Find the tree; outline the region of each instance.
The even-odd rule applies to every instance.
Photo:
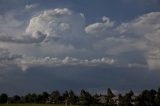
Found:
[[[43,92],[42,95],[42,102],[45,103],[47,102],[49,95],[47,92]]]
[[[118,100],[119,100],[118,106],[123,106],[123,97],[120,93],[118,96]]]
[[[157,91],[153,90],[148,91],[150,90],[145,90],[137,97],[136,102],[136,106],[160,106],[158,105],[160,104],[156,105],[156,100],[155,102],[156,98],[156,92]],[[158,101],[158,100],[157,99],[157,101]]]
[[[112,98],[115,96],[112,92],[110,88],[108,88],[107,91],[106,104],[108,106],[114,106],[115,104]]]
[[[0,103],[7,103],[8,98],[7,94],[4,93],[0,95]]]
[[[61,94],[60,96],[60,92],[56,90],[57,91],[53,91],[51,94],[51,97],[54,104],[59,104],[60,103],[60,99],[59,101]]]
[[[157,93],[155,99],[156,106],[160,105],[160,88],[159,88]]]
[[[89,106],[94,103],[94,99],[89,92],[85,91],[86,90],[81,90],[79,100],[80,100],[80,104],[84,106]]]
[[[43,103],[43,98],[42,94],[38,94],[40,95],[37,95],[37,102],[39,103]]]
[[[76,104],[78,100],[78,98],[72,90],[70,90],[68,96],[68,103],[71,105]]]
[[[109,87],[107,91],[107,95],[109,98],[113,98],[115,96],[112,92],[110,88]]]
[[[32,102],[33,103],[38,103],[38,100],[37,95],[38,94],[35,93],[31,94]]]
[[[33,101],[32,100],[32,96],[29,92],[29,94],[25,95],[24,100],[26,103],[32,103]]]
[[[13,103],[20,103],[21,101],[21,97],[17,95],[15,95],[12,100]]]

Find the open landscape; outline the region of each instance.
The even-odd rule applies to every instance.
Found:
[[[82,106],[160,106],[160,0],[0,0],[0,106]]]
[[[72,90],[62,93],[58,91],[54,91],[50,94],[46,92],[44,92],[40,94],[32,93],[34,94],[29,94],[22,96],[20,96],[16,95],[12,97],[8,97],[6,93],[5,95],[4,93],[0,95],[0,106],[28,106],[26,105],[35,106],[152,106],[149,104],[152,104],[154,106],[159,106],[160,102],[160,88],[157,90],[152,89],[150,90],[144,90],[140,93],[139,94],[135,94],[132,90],[129,91],[124,94],[118,93],[120,94],[114,94],[110,88],[108,88],[107,93],[108,94],[92,94],[87,91],[83,90],[81,90],[79,95],[76,95]]]
[[[0,106],[64,106],[66,105],[61,105],[49,104],[0,104]],[[73,105],[71,106],[75,106],[77,105]]]

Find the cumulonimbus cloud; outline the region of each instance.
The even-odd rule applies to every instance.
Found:
[[[70,62],[70,64],[76,63],[78,61],[79,64],[84,59],[76,59],[77,57],[90,58],[105,57],[112,56],[110,57],[126,58],[130,61],[128,57],[122,57],[124,53],[127,54],[138,52],[139,53],[146,57],[143,61],[147,62],[149,67],[153,66],[156,67],[159,65],[150,65],[156,63],[152,61],[151,63],[149,58],[152,51],[159,50],[160,46],[160,21],[159,16],[160,18],[160,12],[153,12],[139,16],[139,17],[127,22],[121,23],[118,25],[115,24],[115,21],[111,21],[109,17],[102,17],[102,22],[96,22],[85,26],[85,16],[81,13],[77,13],[73,11],[66,8],[56,8],[58,9],[46,10],[31,18],[26,29],[23,34],[15,36],[7,36],[0,33],[0,42],[4,44],[10,51],[18,54],[20,53],[25,55],[29,55],[34,57],[39,56],[43,57],[48,56],[53,57],[57,57],[59,58],[68,56],[72,57],[76,57],[75,59],[69,58],[61,59],[61,63],[66,63]],[[89,61],[89,63],[103,63],[101,59],[94,59]],[[45,64],[45,62],[38,62],[44,59],[37,59],[37,60],[33,58],[34,62],[38,64]],[[157,57],[158,51],[153,54]],[[26,59],[23,63],[29,63]],[[30,53],[27,52],[26,48],[30,50]],[[137,60],[133,63],[140,63]],[[18,26],[21,24],[17,24]],[[11,43],[15,43],[14,45]]]
[[[145,42],[146,51],[144,55],[146,55],[146,60],[148,64],[149,68],[149,69],[154,70],[160,69],[160,60],[159,56],[160,52],[160,35],[160,21],[159,16],[160,18],[160,12],[150,12],[152,13],[145,14],[127,23],[123,23],[119,26],[117,28],[117,32],[118,30],[121,34],[128,35],[127,37],[133,38],[132,37],[138,41],[143,42]]]
[[[45,41],[50,40],[52,38],[57,37],[61,38],[62,37],[67,39],[69,37],[73,37],[81,35],[82,37],[83,33],[85,24],[85,20],[83,15],[82,14],[78,14],[66,8],[61,9],[59,8],[52,10],[47,10],[37,16],[36,16],[31,19],[29,24],[26,30],[26,32],[34,38],[38,38],[39,37],[36,33],[35,35],[36,32],[40,32],[44,34],[45,35],[47,35]]]

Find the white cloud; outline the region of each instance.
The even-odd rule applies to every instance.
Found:
[[[108,65],[112,65],[116,63],[117,62],[113,59],[102,57],[104,58],[96,59],[81,59],[70,57],[66,57],[62,59],[61,58],[53,57],[55,58],[49,57],[40,58],[32,57],[27,57],[22,59],[21,59],[18,64],[22,69],[24,71],[25,71],[31,66],[45,65],[50,66],[56,66],[71,65],[77,65],[92,66],[103,65],[107,64]]]
[[[25,9],[28,10],[34,9],[35,8],[39,5],[37,4],[27,4],[26,6],[25,4]]]
[[[68,39],[68,37],[73,37],[81,35],[82,37],[81,33],[82,35],[84,31],[85,22],[84,24],[84,16],[83,16],[80,14],[78,14],[66,8],[61,9],[57,8],[58,9],[51,10],[47,10],[37,16],[36,16],[31,19],[29,24],[26,30],[26,33],[31,34],[33,38],[37,38],[39,36],[35,35],[35,32],[40,32],[47,35],[46,38],[46,40],[51,39],[53,37],[62,37]]]
[[[103,18],[102,16],[102,22],[99,22],[88,25],[85,29],[86,33],[91,34],[97,34],[98,33],[99,34],[101,32],[106,32],[106,30],[108,30],[114,26],[114,22],[112,20],[111,22],[109,18],[104,16]]]
[[[20,27],[18,26],[15,28],[14,26],[15,32],[14,34],[9,28],[8,30],[12,32],[10,33],[6,33],[2,31],[2,32],[6,34],[2,34],[0,36],[0,43],[1,43],[0,47],[8,49],[12,52],[16,54],[19,53],[26,55],[33,56],[57,56],[59,57],[68,55],[70,56],[77,53],[78,52],[80,53],[86,50],[84,48],[77,48],[79,45],[79,47],[83,44],[77,43],[82,41],[83,42],[85,41],[83,37],[84,36],[84,32],[85,22],[84,15],[81,13],[76,13],[66,8],[62,9],[57,8],[59,9],[47,10],[42,13],[38,13],[38,15],[31,18],[28,26],[27,27],[25,33],[23,29],[19,32],[15,30]],[[5,29],[7,29],[8,28],[1,26]]]

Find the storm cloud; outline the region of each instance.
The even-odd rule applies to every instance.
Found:
[[[41,0],[39,3],[31,1],[33,2],[25,3],[11,11],[7,6],[5,11],[0,11],[0,66],[1,70],[0,73],[1,77],[0,85],[4,85],[7,87],[23,89],[25,92],[27,89],[24,83],[28,83],[33,81],[34,88],[28,88],[30,91],[38,89],[40,91],[47,89],[51,90],[53,86],[49,81],[54,81],[55,88],[68,88],[79,89],[84,87],[90,89],[94,88],[98,89],[101,88],[112,87],[115,89],[124,89],[119,86],[124,86],[126,90],[132,88],[136,89],[141,88],[145,88],[157,87],[160,79],[158,78],[160,67],[160,22],[160,12],[149,11],[137,14],[125,21],[125,16],[121,15],[117,18],[114,17],[115,13],[112,17],[110,12],[106,13],[104,10],[98,13],[91,12],[91,10],[86,11],[73,8],[72,5],[66,5],[50,7],[51,3],[42,5]],[[3,0],[4,7],[0,3],[0,8],[3,8],[7,5],[12,5]],[[11,86],[12,80],[6,76],[10,76],[13,81],[17,80],[19,81]],[[18,2],[14,0],[11,2],[14,3],[20,4],[24,1]],[[128,4],[121,4],[123,7]],[[45,82],[41,86],[40,82]],[[6,91],[1,86],[2,91]],[[151,82],[155,80],[155,84]],[[50,78],[45,80],[45,77]],[[124,18],[124,22],[123,20],[119,18]],[[159,3],[155,0],[155,2]]]

